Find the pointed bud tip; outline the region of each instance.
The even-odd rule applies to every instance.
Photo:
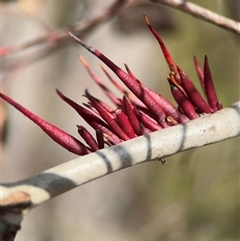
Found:
[[[69,31],[67,31],[67,34],[73,38],[76,36],[74,35]]]
[[[207,65],[208,65],[208,57],[205,53],[204,58],[204,64]]]
[[[83,66],[86,68],[89,66],[87,62],[83,56],[79,55],[79,59]]]
[[[102,63],[99,63],[100,68],[106,73],[107,73],[107,71],[105,67]]]
[[[57,94],[62,98],[64,98],[64,96],[62,92],[60,92],[57,88],[56,90]]]
[[[144,13],[143,15],[144,19],[147,25],[150,26],[150,23],[146,15]]]
[[[126,63],[124,63],[124,66],[126,70],[128,73],[128,75],[130,71],[131,73],[130,69]]]
[[[67,34],[71,37],[78,43],[87,49],[90,47],[88,46],[80,39],[72,33],[68,31],[67,30]]]

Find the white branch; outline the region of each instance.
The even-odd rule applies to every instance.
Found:
[[[186,0],[151,0],[152,2],[156,2],[162,4],[181,10],[189,14],[206,21],[220,27],[238,34],[240,34],[240,23],[228,18],[222,16],[204,8],[197,5],[193,3],[185,1]]]
[[[148,161],[157,160],[189,149],[219,142],[240,135],[240,100],[231,106],[213,114],[204,116],[183,125],[178,125],[145,135],[123,143],[96,152],[67,162],[58,166],[52,168],[25,180],[15,183],[1,185],[1,209],[0,224],[5,230],[11,225],[20,223],[23,216],[28,210],[45,202],[56,196],[68,191],[78,186],[122,169]]]
[[[4,188],[3,193],[4,197],[8,192],[12,192],[15,190],[22,191],[30,195],[33,206],[39,205],[53,197],[61,194],[73,188],[96,179],[127,167],[133,166],[145,162],[163,158],[189,149],[219,142],[240,135],[240,101],[229,107],[210,115],[203,116],[186,124],[178,125],[145,135],[99,151],[75,159],[45,171],[30,178],[14,184],[3,184]]]

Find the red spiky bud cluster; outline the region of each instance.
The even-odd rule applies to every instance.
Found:
[[[110,76],[107,70],[101,65],[102,69],[113,85],[123,93],[123,98],[118,98],[90,68],[88,64],[84,58],[80,56],[80,60],[91,77],[102,89],[112,102],[116,105],[117,109],[114,109],[102,101],[93,96],[87,91],[85,91],[85,96],[88,100],[88,104],[84,102],[82,106],[73,101],[57,90],[58,95],[76,111],[96,132],[96,138],[94,138],[90,132],[82,126],[77,126],[78,132],[87,144],[84,144],[72,136],[40,118],[26,109],[4,94],[0,93],[0,97],[7,101],[39,126],[56,142],[68,150],[78,155],[84,155],[98,150],[104,148],[104,144],[112,145],[155,131],[181,123],[185,123],[202,115],[213,113],[222,108],[222,104],[218,101],[209,66],[207,56],[205,57],[203,70],[194,56],[194,62],[196,69],[206,100],[200,94],[186,74],[174,62],[161,38],[150,24],[146,16],[144,16],[146,23],[150,30],[157,40],[161,48],[170,70],[170,73],[167,79],[169,83],[172,94],[177,104],[177,108],[162,96],[147,87],[137,79],[125,63],[126,72],[120,68],[99,51],[78,38],[71,33],[68,34],[82,46],[97,57],[113,71],[129,90],[126,89]]]

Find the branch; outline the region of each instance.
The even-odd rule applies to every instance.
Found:
[[[0,56],[3,56],[15,53],[31,47],[46,43],[53,44],[58,44],[63,41],[69,39],[69,37],[67,33],[67,31],[72,31],[78,36],[79,36],[94,29],[96,27],[105,21],[109,19],[114,16],[119,9],[126,3],[126,0],[117,0],[112,3],[109,8],[108,8],[100,15],[88,20],[76,22],[71,25],[70,27],[56,30],[52,31],[45,35],[26,42],[18,45],[10,46],[0,47]]]
[[[45,171],[30,178],[14,183],[1,185],[1,210],[0,223],[3,234],[13,230],[15,228],[16,232],[20,228],[20,224],[23,217],[30,209],[39,205],[53,198],[78,186],[125,168],[149,161],[158,160],[165,157],[170,156],[189,149],[215,143],[229,139],[240,135],[240,100],[231,106],[213,114],[207,115],[182,125],[178,125],[145,135],[134,139],[75,159]]]
[[[233,20],[222,16],[211,11],[201,7],[195,4],[188,2],[184,0],[152,0],[150,1],[170,6],[170,7],[182,10],[182,11],[201,19],[213,24],[226,30],[236,33],[236,34],[240,34],[240,22],[237,22]]]

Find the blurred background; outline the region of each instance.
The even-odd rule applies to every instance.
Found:
[[[117,7],[111,12],[108,8],[117,0],[81,0],[77,1],[55,0],[28,0],[6,1],[1,0],[1,46],[16,46],[14,52],[1,58],[1,90],[37,115],[70,133],[78,138],[76,124],[84,124],[79,116],[56,95],[55,90],[57,88],[75,101],[81,103],[86,100],[81,96],[87,88],[91,94],[108,101],[101,91],[92,81],[78,60],[78,55],[83,55],[97,74],[105,80],[97,59],[69,38],[57,42],[52,35],[44,40],[40,38],[53,32],[60,33],[65,28],[76,26],[80,27],[99,16],[104,16],[93,26],[77,34],[86,42],[96,47],[117,64],[123,67],[123,63],[127,63],[135,75],[147,85],[171,100],[172,99],[166,79],[169,71],[156,41],[145,25],[142,15],[146,14],[165,42],[176,62],[191,78],[199,89],[198,79],[194,69],[192,58],[195,54],[202,65],[204,54],[208,55],[212,72],[219,98],[225,107],[239,99],[239,71],[240,63],[239,36],[202,21],[179,11],[145,1],[118,1]],[[168,158],[168,163],[163,166],[157,162],[147,163],[120,171],[77,188],[58,197],[33,210],[27,215],[22,224],[22,230],[18,233],[16,241],[77,241],[81,240],[116,241],[128,240],[133,241],[155,241],[159,240],[170,241],[188,240],[203,241],[232,241],[239,240],[239,137],[221,143],[192,150]],[[12,107],[2,102],[1,109],[1,181],[6,182],[15,182],[77,157],[56,144],[34,124]],[[239,0],[221,0],[213,1],[203,0],[193,2],[225,16],[239,20]],[[39,43],[22,49],[18,47],[39,38]]]

